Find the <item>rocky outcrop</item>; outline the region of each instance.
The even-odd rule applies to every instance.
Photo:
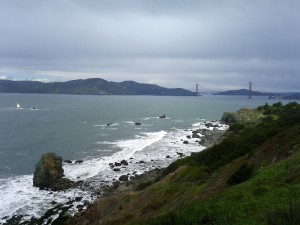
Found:
[[[75,183],[66,178],[63,178],[64,174],[63,175],[64,171],[62,167],[62,157],[59,156],[54,153],[47,153],[42,155],[36,166],[33,179],[33,185],[42,189],[49,189],[55,191],[71,188],[70,187]]]
[[[223,135],[227,132],[223,130],[219,130],[215,128],[216,129],[210,130],[206,129],[202,129],[201,133],[205,136],[201,137],[201,140],[199,140],[199,144],[208,148],[211,147],[216,144],[223,140],[226,136],[227,135]]]
[[[243,108],[245,109],[241,109],[236,112],[227,112],[223,113],[223,115],[221,119],[221,122],[229,125],[236,123],[247,123],[251,122],[252,123],[256,123],[260,122],[263,117],[263,114],[260,112],[254,109],[247,109]]]

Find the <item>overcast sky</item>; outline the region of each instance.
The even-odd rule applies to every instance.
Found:
[[[139,82],[157,84],[166,87],[180,87],[193,90],[198,82],[200,91],[222,90],[247,88],[249,81],[253,81],[253,89],[261,91],[300,91],[300,0],[127,0],[0,0],[0,78],[27,79],[47,79],[53,81],[62,81],[97,77],[112,81],[133,80]]]

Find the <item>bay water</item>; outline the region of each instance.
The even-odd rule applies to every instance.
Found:
[[[220,96],[208,95],[188,97],[154,96],[100,96],[78,95],[26,94],[0,94],[0,223],[4,221],[3,217],[19,214],[27,215],[28,218],[32,216],[39,216],[51,207],[51,201],[63,202],[80,195],[84,200],[93,201],[92,195],[87,190],[80,188],[56,193],[40,190],[32,185],[32,181],[35,165],[43,153],[53,152],[69,160],[84,160],[79,164],[64,164],[65,176],[75,181],[80,180],[94,182],[95,187],[100,184],[96,181],[109,183],[118,179],[121,174],[139,174],[154,168],[167,166],[179,157],[178,152],[188,155],[192,152],[200,151],[205,149],[196,142],[182,143],[193,129],[198,129],[205,126],[204,122],[219,120],[224,112],[237,110],[241,108],[254,108],[265,103],[272,104],[279,101],[262,96],[249,99],[245,96]],[[123,159],[131,162],[127,167],[116,172],[110,168],[109,163],[118,162]],[[164,119],[158,117],[162,115],[167,115]],[[225,125],[221,129],[228,129]],[[76,204],[72,210],[76,211]],[[289,102],[281,100],[284,104]],[[21,107],[16,107],[18,103]]]

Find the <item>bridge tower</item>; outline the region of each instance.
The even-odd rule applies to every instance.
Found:
[[[198,84],[197,82],[196,87],[195,96],[198,96],[199,94]]]
[[[252,82],[249,82],[249,89],[248,98],[252,98]]]

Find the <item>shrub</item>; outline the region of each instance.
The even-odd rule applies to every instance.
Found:
[[[247,181],[251,176],[253,172],[253,168],[245,164],[244,164],[232,175],[228,181],[229,186],[230,185],[233,185],[241,183]]]

